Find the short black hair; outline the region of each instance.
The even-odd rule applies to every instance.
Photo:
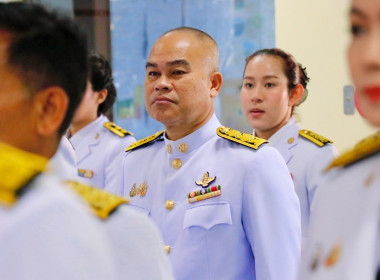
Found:
[[[111,108],[115,101],[117,93],[115,86],[113,82],[112,71],[110,64],[104,56],[98,53],[90,53],[88,57],[89,65],[89,79],[88,79],[91,83],[94,91],[98,91],[106,89],[108,93],[106,98],[103,103],[100,104],[98,108],[98,117],[100,114],[104,114]]]
[[[16,3],[0,3],[0,29],[11,34],[11,41],[8,50],[8,66],[18,74],[32,95],[38,91],[51,86],[58,86],[65,90],[69,99],[69,104],[67,112],[58,132],[62,135],[68,127],[75,111],[81,100],[86,87],[87,75],[87,43],[86,36],[70,18],[48,10],[41,6],[36,4]]]

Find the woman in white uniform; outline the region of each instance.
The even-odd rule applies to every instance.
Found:
[[[302,261],[300,280],[334,280],[338,279],[351,280],[369,280],[380,279],[378,272],[380,265],[379,227],[380,211],[380,133],[378,132],[355,145],[353,149],[341,155],[329,166],[329,170],[319,184],[319,188],[310,219],[310,232]],[[371,0],[353,0],[349,14],[349,18],[351,30],[351,41],[348,48],[348,59],[352,80],[355,87],[358,104],[365,119],[375,127],[380,128],[380,2]]]
[[[294,108],[302,103],[307,97],[306,87],[309,80],[305,68],[298,64],[293,56],[280,49],[260,49],[247,58],[241,91],[241,98],[243,111],[247,120],[254,130],[252,134],[269,141],[269,144],[278,149],[286,162],[294,182],[296,192],[299,198],[301,207],[301,219],[303,236],[305,240],[309,222],[310,208],[316,190],[315,182],[323,169],[336,155],[336,149],[331,145],[331,141],[309,130],[301,129],[293,116]]]
[[[104,189],[111,174],[120,168],[123,155],[126,148],[135,141],[133,134],[111,122],[104,114],[112,107],[116,97],[116,89],[113,83],[112,72],[111,68],[107,60],[99,54],[91,54],[89,57],[89,76],[86,91],[81,103],[76,111],[67,135],[74,148],[76,154],[78,171],[78,175],[84,178],[84,181],[93,186]]]

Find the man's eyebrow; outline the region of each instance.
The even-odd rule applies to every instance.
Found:
[[[147,62],[145,68],[152,67],[157,67],[157,64],[155,63]]]
[[[167,63],[168,66],[173,66],[177,65],[190,66],[190,64],[187,60],[183,59],[179,59],[177,60],[176,60],[168,62]]]

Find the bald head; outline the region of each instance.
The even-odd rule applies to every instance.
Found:
[[[200,45],[196,46],[201,49],[207,64],[210,68],[210,72],[219,71],[219,54],[218,47],[216,42],[210,35],[203,31],[195,28],[189,27],[179,27],[170,30],[161,35],[157,41],[156,44],[160,42],[160,40],[173,36],[178,35],[185,35],[185,37],[192,36],[196,41]]]
[[[145,103],[147,111],[151,117],[165,125],[167,137],[172,140],[177,140],[191,133],[203,125],[210,119],[214,112],[214,99],[218,94],[221,88],[223,80],[221,73],[218,70],[218,49],[216,43],[208,34],[196,29],[182,27],[167,32],[160,37],[155,43],[151,50],[146,66],[146,73],[144,85],[145,93]]]

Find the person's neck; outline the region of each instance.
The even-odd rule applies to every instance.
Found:
[[[44,157],[49,159],[53,157],[57,150],[62,136],[55,135],[47,136],[49,137],[35,135],[35,138],[29,138],[28,141],[15,141],[4,139],[0,139],[3,143],[24,151]]]
[[[192,133],[196,131],[209,121],[210,119],[213,115],[213,110],[212,112],[199,121],[191,124],[186,123],[178,125],[179,124],[173,125],[167,125],[165,126],[166,130],[166,137],[170,140],[175,141],[183,138]]]
[[[279,130],[288,123],[289,120],[291,116],[287,116],[283,121],[276,126],[268,130],[262,130],[264,131],[256,130],[255,131],[255,136],[259,137],[260,138],[267,140],[272,136]]]
[[[70,123],[69,132],[70,137],[74,136],[75,134],[83,128],[85,127],[94,121],[99,117],[97,116],[83,120]]]

